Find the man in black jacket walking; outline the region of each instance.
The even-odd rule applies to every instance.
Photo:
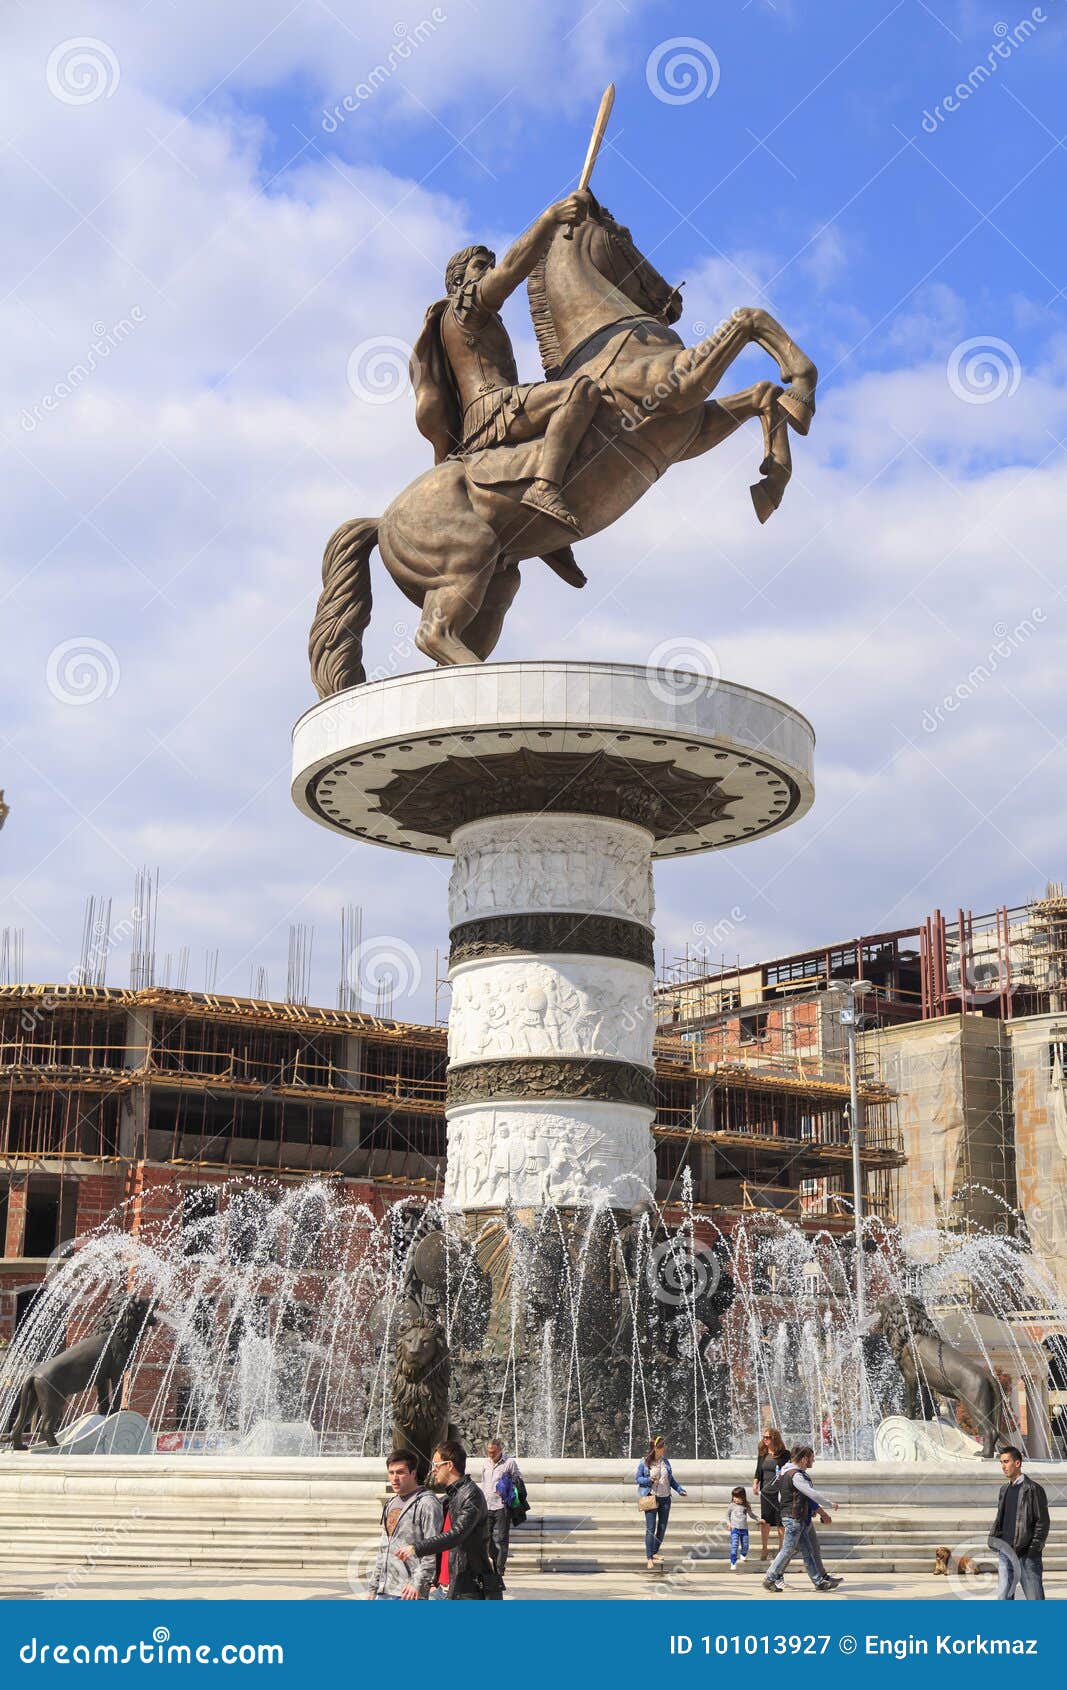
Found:
[[[467,1451],[455,1440],[446,1440],[434,1450],[430,1468],[431,1483],[445,1486],[443,1529],[437,1536],[396,1549],[396,1555],[403,1561],[432,1554],[438,1556],[437,1584],[450,1600],[498,1600],[502,1598],[503,1584],[492,1563],[489,1550],[489,1523],[486,1499],[479,1485],[466,1474]]]
[[[1050,1524],[1046,1490],[1022,1472],[1023,1454],[1016,1446],[1007,1445],[1000,1452],[1000,1463],[1006,1482],[1000,1489],[997,1514],[988,1539],[989,1547],[998,1552],[999,1572],[998,1599],[1014,1599],[1020,1582],[1025,1600],[1044,1600],[1042,1555]]]

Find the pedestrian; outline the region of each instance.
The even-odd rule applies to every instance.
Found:
[[[1043,1550],[1051,1527],[1046,1491],[1022,1471],[1023,1453],[1015,1446],[1006,1444],[1000,1453],[1000,1466],[1006,1482],[999,1491],[997,1514],[988,1539],[989,1547],[997,1551],[999,1568],[997,1600],[1014,1600],[1020,1583],[1025,1600],[1045,1600],[1043,1581]]]
[[[407,1558],[397,1554],[401,1547],[411,1546],[417,1538],[435,1537],[441,1530],[442,1506],[431,1491],[418,1483],[416,1458],[405,1449],[390,1453],[386,1463],[388,1480],[393,1494],[382,1506],[381,1533],[372,1579],[371,1600],[426,1600],[436,1571],[436,1557],[432,1554],[415,1558],[409,1566]]]
[[[778,1536],[778,1549],[782,1547],[784,1535],[781,1512],[776,1497],[774,1485],[779,1472],[790,1458],[780,1431],[770,1423],[765,1423],[757,1453],[754,1488],[760,1499],[761,1562],[770,1558],[770,1531],[776,1529]]]
[[[478,1484],[466,1474],[467,1454],[460,1442],[448,1439],[435,1448],[429,1469],[432,1482],[444,1488],[444,1518],[440,1531],[397,1549],[395,1553],[404,1561],[431,1556],[436,1558],[435,1584],[449,1600],[501,1600],[504,1586],[493,1566],[489,1552],[489,1527],[487,1502]]]
[[[731,1501],[727,1511],[727,1521],[730,1531],[730,1563],[731,1571],[737,1571],[739,1567],[747,1558],[749,1550],[749,1536],[748,1523],[749,1519],[755,1520],[756,1516],[750,1508],[746,1489],[741,1485],[731,1491]]]
[[[816,1515],[823,1523],[830,1523],[830,1511],[839,1505],[815,1490],[806,1476],[814,1462],[814,1451],[810,1445],[797,1445],[778,1475],[776,1489],[784,1524],[783,1544],[763,1579],[764,1588],[778,1592],[783,1591],[782,1575],[798,1549],[814,1587],[821,1592],[836,1589],[843,1581],[827,1574],[811,1542],[811,1522]]]
[[[487,1442],[480,1486],[487,1502],[490,1526],[490,1551],[497,1573],[503,1578],[508,1558],[511,1526],[525,1517],[528,1507],[526,1488],[516,1460],[505,1454],[502,1443],[495,1436]]]
[[[688,1494],[675,1478],[667,1453],[666,1440],[660,1435],[651,1439],[645,1455],[638,1464],[635,1477],[639,1495],[639,1506],[644,1514],[647,1566],[649,1571],[655,1570],[656,1563],[662,1564],[663,1558],[660,1552],[667,1528],[673,1491],[682,1496]]]
[[[821,1426],[821,1433],[822,1455],[835,1459],[838,1453],[836,1433],[831,1413],[827,1412],[823,1418]]]

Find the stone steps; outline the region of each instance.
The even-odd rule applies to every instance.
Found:
[[[332,1581],[357,1593],[375,1545],[384,1490],[381,1460],[369,1458],[258,1462],[186,1457],[46,1458],[0,1455],[0,1589],[68,1585],[106,1576],[190,1574],[228,1581],[298,1575]],[[828,1464],[819,1474],[827,1491],[847,1502],[831,1527],[819,1529],[827,1564],[842,1574],[930,1575],[937,1545],[962,1546],[983,1558],[1000,1478],[995,1470]],[[534,1513],[513,1535],[510,1569],[523,1584],[553,1574],[646,1573],[641,1520],[630,1476],[619,1463],[524,1462]],[[753,1552],[741,1572],[729,1573],[724,1512],[740,1463],[686,1463],[688,1497],[675,1503],[666,1547],[668,1579],[709,1589],[761,1573],[758,1524],[750,1530]],[[1067,1576],[1067,1509],[1054,1503],[1048,1571]],[[1053,1496],[1066,1493],[1067,1467],[1043,1472]]]
[[[192,1517],[167,1529],[162,1521],[136,1521],[122,1533],[40,1518],[3,1524],[0,1571],[9,1576],[15,1568],[35,1575],[86,1565],[115,1569],[152,1568],[311,1570],[344,1579],[352,1556],[363,1562],[377,1541],[377,1515],[362,1510],[347,1521],[331,1521],[326,1529],[316,1520],[277,1518],[267,1541],[260,1526]],[[547,1532],[536,1522],[514,1531],[510,1566],[515,1573],[639,1570],[645,1565],[640,1525],[592,1522],[585,1515],[570,1522],[560,1520]],[[931,1570],[936,1546],[964,1544],[979,1557],[990,1553],[983,1547],[987,1521],[969,1528],[924,1525],[912,1533],[898,1533],[896,1542],[880,1540],[877,1533],[820,1531],[820,1541],[826,1562],[842,1571],[919,1573]],[[691,1577],[727,1565],[727,1549],[723,1539],[678,1532],[665,1548],[670,1569],[684,1563]],[[1067,1573],[1067,1548],[1054,1544],[1045,1557],[1048,1571]],[[745,1571],[760,1567],[757,1539]],[[710,1549],[707,1555],[693,1554],[694,1545]]]

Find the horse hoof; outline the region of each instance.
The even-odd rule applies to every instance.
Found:
[[[775,490],[766,479],[750,486],[750,493],[757,518],[762,525],[779,506],[781,495],[780,491]]]
[[[814,393],[797,385],[792,385],[781,394],[778,404],[796,431],[802,435],[808,434],[815,411]]]

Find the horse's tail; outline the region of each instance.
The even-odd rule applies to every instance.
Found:
[[[339,526],[325,547],[322,570],[323,586],[310,632],[309,651],[312,679],[321,698],[366,681],[362,657],[363,636],[370,619],[372,598],[369,557],[378,539],[378,519],[354,519]]]

